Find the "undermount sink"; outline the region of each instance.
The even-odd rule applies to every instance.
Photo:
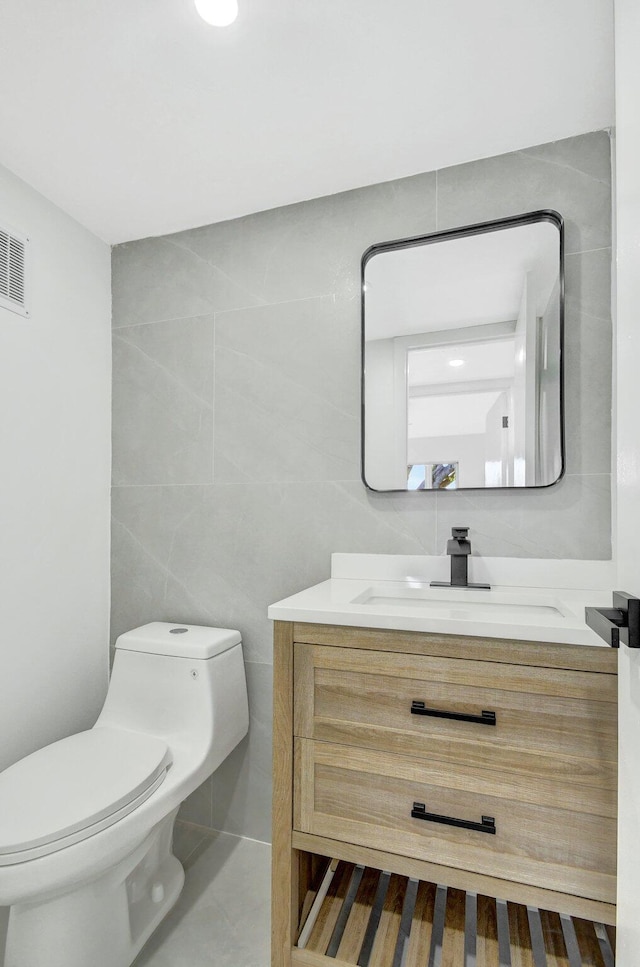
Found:
[[[352,599],[350,603],[373,608],[410,608],[429,613],[433,617],[450,618],[461,620],[486,620],[510,622],[531,619],[538,621],[555,620],[564,616],[564,612],[552,598],[531,594],[484,590],[478,591],[464,588],[434,589],[426,585],[406,586],[372,585]]]

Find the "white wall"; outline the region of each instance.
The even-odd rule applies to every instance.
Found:
[[[616,433],[617,437],[617,549],[620,589],[640,597],[640,436],[638,430],[640,407],[640,383],[637,378],[640,354],[640,62],[637,57],[640,44],[640,8],[636,0],[616,0],[616,185],[617,257],[616,261],[617,371]],[[619,801],[617,967],[639,967],[640,956],[640,654],[622,646],[619,655]]]
[[[0,166],[0,223],[30,235],[33,270],[33,295],[29,320],[0,307],[0,448],[2,472],[0,484],[0,768],[48,742],[92,724],[106,691],[108,660],[110,424],[110,248],[5,169]]]

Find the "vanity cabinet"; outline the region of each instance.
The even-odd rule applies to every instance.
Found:
[[[617,689],[615,652],[604,648],[276,621],[275,638],[274,746],[273,967],[321,963],[326,959],[294,947],[325,856],[492,897],[606,923],[615,922]]]

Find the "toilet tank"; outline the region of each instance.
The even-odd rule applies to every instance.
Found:
[[[117,640],[114,664],[106,700],[96,725],[127,729],[162,737],[176,752],[183,749],[190,759],[206,762],[211,771],[217,767],[248,731],[248,706],[245,674],[240,633],[235,630],[159,622],[154,622],[121,635]]]

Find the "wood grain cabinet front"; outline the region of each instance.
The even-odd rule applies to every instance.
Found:
[[[551,910],[612,922],[615,914],[617,782],[617,681],[615,655],[605,649],[479,639],[322,626],[280,624],[280,654],[287,660],[276,680],[287,681],[288,695],[276,694],[276,707],[286,708],[287,724],[276,723],[276,734],[289,743],[285,757],[275,751],[276,783],[289,769],[288,805],[276,791],[274,802],[274,844],[287,841],[296,856],[303,849],[412,876]],[[295,908],[295,879],[289,901]]]
[[[524,883],[539,884],[611,903],[615,902],[616,811],[616,677],[575,670],[296,644],[294,648],[294,730],[296,735],[294,827],[302,831],[366,845]]]
[[[374,749],[510,771],[542,777],[561,773],[570,781],[594,785],[615,792],[617,748],[617,677],[578,670],[523,666],[513,664],[296,644],[294,648],[295,699],[294,731],[297,736]]]
[[[561,782],[556,783],[553,797],[546,798],[531,780],[519,784],[512,775],[490,770],[467,769],[432,761],[300,739],[296,740],[295,770],[299,780],[294,811],[294,827],[302,831],[435,862],[443,865],[589,897],[611,903],[615,902],[615,817],[596,814],[611,811],[605,802],[593,808],[575,795],[563,803]]]

